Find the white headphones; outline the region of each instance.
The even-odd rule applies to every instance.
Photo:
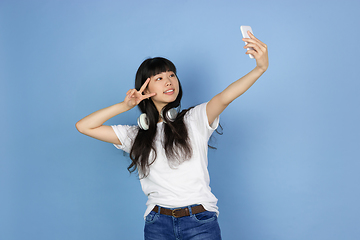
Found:
[[[143,113],[138,117],[137,122],[139,127],[143,130],[148,130],[149,128],[149,121],[147,116],[146,113]]]
[[[149,128],[149,120],[146,114],[147,113],[143,113],[138,117],[137,122],[139,127],[143,130],[148,130]],[[176,118],[178,114],[178,110],[175,108],[171,108],[173,109],[168,110],[166,114],[167,118],[171,121],[174,121]],[[166,123],[166,122],[163,116],[163,111],[161,111],[160,115],[164,122]]]

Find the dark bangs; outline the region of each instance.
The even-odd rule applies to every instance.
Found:
[[[148,71],[147,70],[148,77],[151,77],[163,72],[169,71],[173,71],[176,75],[176,69],[173,63],[170,61],[164,58],[156,57],[158,58],[152,58],[150,62],[149,60]]]
[[[170,61],[167,59],[159,57],[154,57],[156,58],[150,58],[145,60],[140,66],[136,74],[135,87],[138,91],[139,90],[147,78],[151,77],[163,72],[171,71],[175,73],[176,75],[176,68],[174,64]]]

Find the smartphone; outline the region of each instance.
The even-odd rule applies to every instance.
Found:
[[[252,33],[253,33],[252,28],[249,26],[242,26],[240,27],[242,34],[243,38],[250,38],[250,37],[247,32],[250,31]],[[251,58],[253,58],[255,57],[251,54],[249,54],[250,59]],[[253,50],[253,48],[247,48],[247,50]],[[245,46],[247,43],[248,42],[245,42]]]

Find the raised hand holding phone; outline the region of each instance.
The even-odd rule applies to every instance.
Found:
[[[257,67],[261,69],[261,70],[265,72],[267,70],[268,66],[268,55],[267,46],[266,44],[262,42],[254,36],[252,30],[250,26],[241,26],[241,28],[242,34],[244,38],[242,39],[245,43],[245,44],[244,48],[248,48],[246,54],[249,54],[250,58],[255,58],[257,63]]]

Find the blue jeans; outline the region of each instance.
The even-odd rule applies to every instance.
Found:
[[[191,208],[193,205],[186,208],[189,208],[190,216],[188,216],[177,218],[170,216],[160,214],[160,206],[158,212],[151,211],[146,217],[145,222],[145,226],[144,230],[145,240],[221,240],[221,235],[216,213],[207,211],[201,213],[193,214],[192,215]]]

